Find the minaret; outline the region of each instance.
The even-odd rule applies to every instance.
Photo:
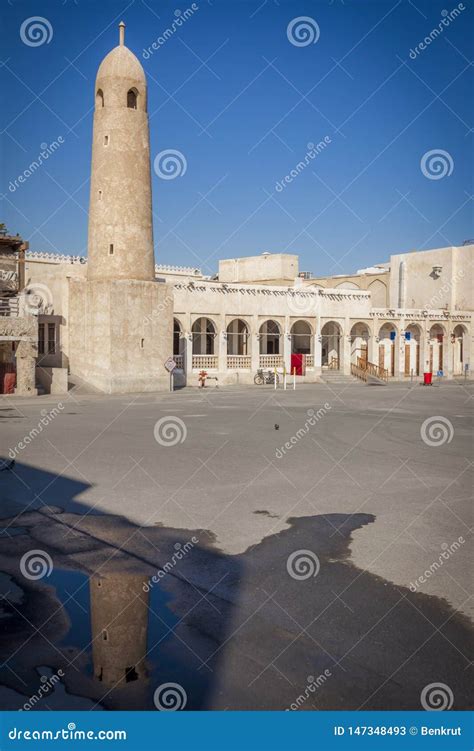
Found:
[[[123,709],[144,708],[148,689],[148,665],[146,661],[148,628],[149,594],[143,589],[147,579],[143,575],[111,572],[104,575],[93,575],[90,580],[91,625],[92,633],[92,657],[94,677],[104,684],[104,694],[108,694],[116,689],[121,690],[127,688],[127,694],[122,699],[126,704],[117,708]],[[121,700],[117,695],[115,702]]]
[[[144,71],[136,56],[124,45],[125,25],[122,21],[119,26],[119,44],[104,58],[98,70],[95,86],[95,110],[94,114],[88,247],[88,280],[154,280],[154,266],[149,134],[147,107],[147,85]]]
[[[125,24],[120,23],[119,44],[102,61],[96,77],[92,160],[87,277],[72,274],[68,278],[68,340],[67,363],[72,377],[77,377],[105,393],[128,393],[169,390],[170,378],[165,365],[172,351],[173,333],[173,288],[155,278],[153,243],[149,136],[147,109],[147,89],[144,71],[139,61],[124,45]]]

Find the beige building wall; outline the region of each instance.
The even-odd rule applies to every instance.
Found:
[[[220,282],[227,283],[239,282],[246,283],[262,283],[283,284],[287,282],[292,283],[298,275],[298,256],[289,254],[276,254],[264,253],[258,256],[219,260],[219,266],[218,277]]]
[[[465,246],[453,247],[392,255],[390,261],[390,307],[420,308],[433,309],[444,308],[454,310],[473,310],[473,282],[474,244]]]
[[[164,366],[166,360],[172,352],[173,295],[171,286],[155,282],[116,280],[84,281],[70,278],[69,283],[69,365],[72,372],[95,387],[107,393],[122,393],[169,390],[169,375]]]

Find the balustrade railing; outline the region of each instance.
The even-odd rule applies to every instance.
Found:
[[[279,355],[260,355],[259,360],[259,366],[262,368],[268,368],[283,367],[283,356]]]
[[[184,368],[184,356],[182,355],[173,355],[173,358],[176,363],[176,367],[182,369]]]
[[[251,369],[251,355],[227,355],[227,368],[232,370],[241,369]]]
[[[217,369],[218,365],[218,355],[192,355],[192,365],[193,369]]]
[[[357,363],[351,363],[351,374],[365,381],[367,381],[369,374],[379,379],[387,382],[389,374],[388,369],[383,368],[360,357],[357,357]]]

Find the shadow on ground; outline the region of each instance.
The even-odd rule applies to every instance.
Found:
[[[0,708],[18,709],[37,693],[48,675],[62,671],[61,683],[33,704],[35,709],[149,709],[175,702],[196,709],[419,709],[422,689],[430,683],[446,683],[454,697],[454,710],[471,707],[468,652],[472,637],[471,623],[443,601],[399,587],[353,566],[350,561],[351,532],[373,522],[371,514],[333,514],[287,520],[289,527],[236,556],[222,554],[209,531],[136,526],[119,516],[91,514],[91,509],[76,498],[87,486],[65,477],[59,478],[65,506],[74,501],[76,513],[65,513],[57,506],[18,508],[13,516],[1,519],[0,564],[4,594],[1,603]],[[11,471],[38,493],[54,480],[48,473],[16,463]],[[178,684],[168,690],[158,688],[168,683]],[[33,569],[34,556],[40,563]]]

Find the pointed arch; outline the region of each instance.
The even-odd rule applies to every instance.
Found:
[[[127,107],[130,109],[138,109],[138,97],[139,91],[134,87],[133,87],[127,91]]]

